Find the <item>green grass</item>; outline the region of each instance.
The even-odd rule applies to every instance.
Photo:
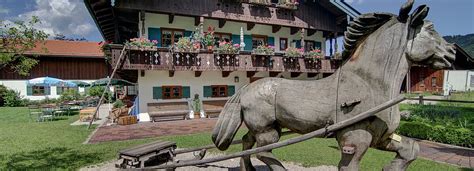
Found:
[[[0,170],[27,170],[38,169],[43,170],[52,168],[59,169],[74,169],[115,159],[118,151],[128,147],[156,140],[156,138],[115,142],[109,142],[93,144],[81,144],[93,130],[87,130],[85,126],[70,126],[69,124],[78,119],[78,116],[64,117],[57,121],[40,123],[30,121],[27,108],[0,108]],[[304,142],[279,149],[274,150],[275,153],[281,160],[301,163],[305,166],[330,165],[337,165],[340,155],[337,149],[337,142],[333,139],[314,139]],[[379,170],[393,158],[395,154],[370,149],[367,153],[362,162],[362,170]],[[194,147],[211,144],[210,133],[203,133],[191,135],[163,137],[159,138],[176,142],[179,148]],[[459,170],[458,168],[450,165],[441,164],[423,159],[418,159],[410,166],[409,170]],[[241,146],[237,145],[230,148],[227,152],[235,152],[240,150]],[[240,130],[236,138],[241,138],[244,132]],[[282,138],[285,139],[296,135],[293,135]]]

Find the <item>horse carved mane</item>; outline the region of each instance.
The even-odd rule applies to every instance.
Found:
[[[394,17],[396,17],[396,15],[388,13],[368,13],[361,15],[351,22],[347,28],[347,30],[344,34],[344,49],[342,53],[342,58],[344,61],[349,59],[357,48],[360,43],[368,36]]]

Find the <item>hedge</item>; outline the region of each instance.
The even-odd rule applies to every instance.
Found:
[[[449,144],[462,146],[469,147],[474,147],[474,132],[468,129],[464,128],[453,128],[445,127],[440,125],[432,126],[428,124],[419,122],[406,122],[402,121],[399,126],[397,133],[410,137],[422,139],[439,142]]]

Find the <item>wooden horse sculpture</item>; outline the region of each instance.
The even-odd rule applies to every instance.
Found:
[[[322,128],[327,125],[343,121],[398,96],[400,92],[401,85],[411,65],[415,64],[428,66],[436,69],[449,68],[456,57],[454,47],[446,42],[435,30],[432,23],[423,19],[428,15],[429,8],[424,5],[420,6],[410,15],[414,0],[409,0],[402,7],[398,16],[386,13],[375,13],[363,14],[350,23],[345,34],[343,58],[347,60],[332,76],[318,80],[291,80],[279,78],[266,78],[245,86],[229,100],[221,113],[213,132],[212,139],[215,145],[221,150],[226,151],[243,121],[249,130],[243,138],[243,150],[250,149],[256,142],[259,147],[279,141],[282,128],[287,128],[294,132],[304,134]],[[335,132],[335,136],[341,149],[342,157],[339,163],[339,170],[358,170],[360,161],[366,151],[370,147],[398,153],[395,158],[384,170],[405,170],[410,163],[416,159],[420,147],[414,140],[394,134],[400,120],[398,105],[375,114],[377,115]],[[258,159],[264,162],[273,170],[286,170],[283,166],[270,151],[256,154]],[[254,170],[250,160],[250,156],[246,156],[241,159],[241,170]]]

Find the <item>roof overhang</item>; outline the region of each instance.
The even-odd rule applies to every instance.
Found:
[[[331,3],[336,6],[343,11],[349,16],[353,18],[355,18],[361,14],[361,13],[354,8],[343,0],[330,0]]]

